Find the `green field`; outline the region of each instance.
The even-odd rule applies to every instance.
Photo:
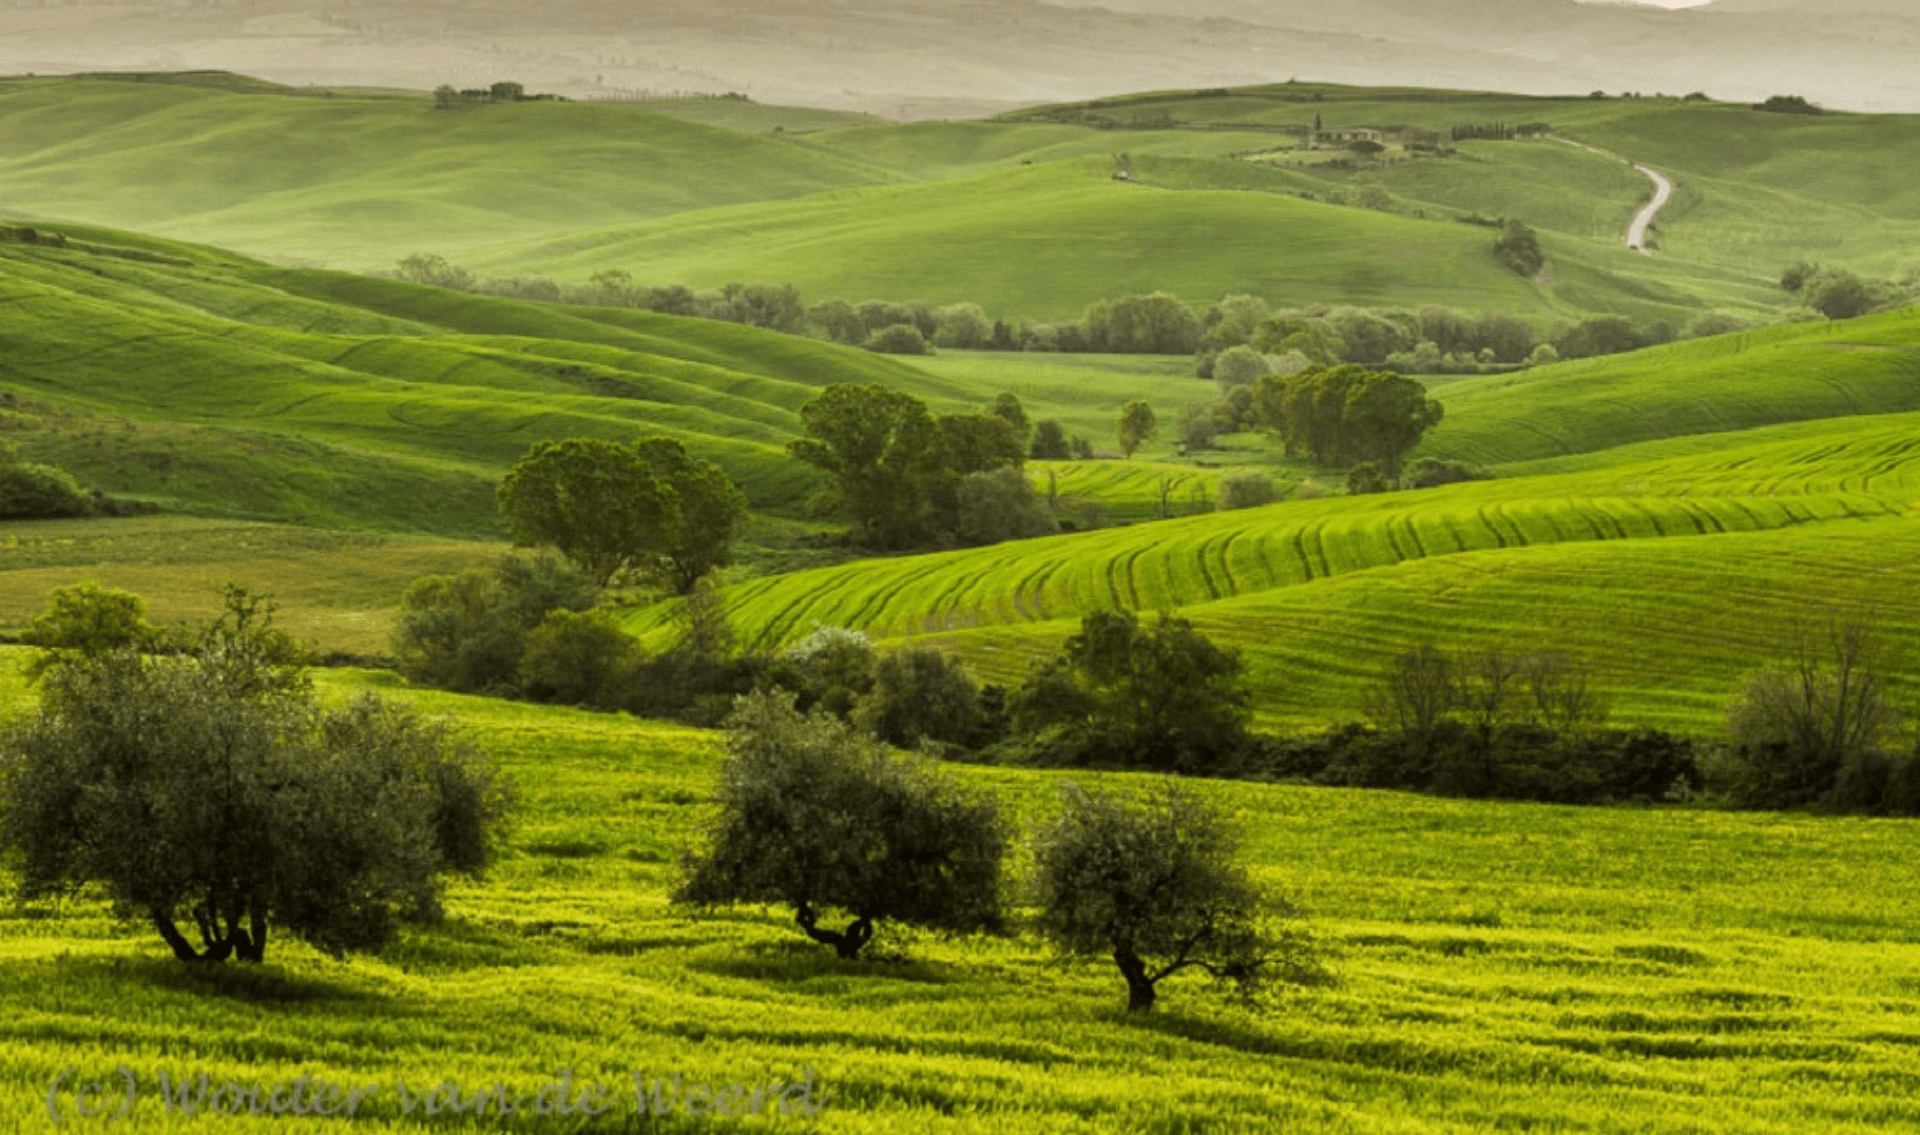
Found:
[[[987,121],[903,124],[719,98],[639,103],[531,103],[436,111],[426,95],[279,88],[229,75],[203,74],[162,82],[92,78],[0,80],[0,193],[20,216],[115,225],[231,247],[277,262],[386,269],[407,252],[433,251],[487,271],[578,279],[619,267],[645,282],[714,286],[739,279],[799,285],[810,298],[969,300],[1006,319],[1057,319],[1124,291],[1169,290],[1196,304],[1251,290],[1276,303],[1447,304],[1513,311],[1543,324],[1603,310],[1678,324],[1708,307],[1762,314],[1787,302],[1771,282],[1787,262],[1812,257],[1889,275],[1910,269],[1920,201],[1897,174],[1917,157],[1908,118],[1834,114],[1814,120],[1674,99],[1560,99],[1290,84],[1201,99],[1179,92],[1103,101],[1118,130],[1044,119],[1085,109],[1042,109]],[[1329,204],[1357,175],[1290,148],[1317,115],[1330,127],[1549,122],[1561,136],[1656,164],[1678,178],[1683,193],[1659,224],[1657,258],[1629,254],[1620,238],[1647,185],[1622,164],[1554,140],[1464,144],[1455,158],[1384,162],[1371,169],[1397,198],[1392,215]],[[1486,230],[1453,222],[1464,214],[1523,217],[1543,232],[1554,267],[1535,284],[1516,278],[1491,258]],[[1108,180],[1120,152],[1134,164],[1134,185]]]
[[[1387,793],[1202,782],[1202,791],[1244,821],[1257,874],[1297,896],[1328,953],[1336,984],[1280,993],[1249,1011],[1189,979],[1174,979],[1151,1018],[1130,1019],[1110,966],[1060,962],[1030,938],[945,940],[904,933],[881,945],[902,960],[841,963],[800,939],[778,910],[691,919],[664,904],[674,856],[688,838],[717,768],[714,736],[607,716],[399,690],[387,677],[336,673],[322,683],[331,698],[370,688],[467,720],[523,787],[527,811],[492,879],[453,888],[445,926],[407,933],[384,957],[337,962],[282,941],[259,969],[195,973],[170,960],[153,934],[116,926],[92,899],[0,913],[1,1113],[41,1130],[53,1078],[73,1067],[68,1085],[127,1066],[139,1083],[132,1118],[142,1130],[165,1122],[157,1075],[275,1084],[306,1075],[342,1088],[374,1088],[356,1118],[402,1130],[447,1130],[450,1119],[403,1118],[396,1086],[507,1087],[528,1110],[468,1123],[494,1130],[576,1131],[581,1122],[532,1116],[532,1096],[564,1071],[606,1086],[629,1119],[632,1076],[759,1082],[816,1074],[823,1111],[777,1124],[804,1131],[1314,1131],[1871,1132],[1920,1123],[1911,1053],[1920,993],[1911,961],[1920,919],[1920,831],[1903,822],[1662,810],[1588,809],[1458,802]],[[961,769],[968,781],[995,789],[1027,823],[1049,810],[1060,773]],[[288,1120],[173,1118],[167,1131],[261,1130]],[[710,1122],[680,1120],[637,1129],[704,1130]],[[1080,773],[1073,779],[1136,785],[1138,778]]]

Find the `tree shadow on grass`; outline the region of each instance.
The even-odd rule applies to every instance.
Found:
[[[316,1003],[366,1003],[384,999],[379,993],[350,982],[295,970],[271,961],[259,964],[219,963],[184,963],[170,957],[63,957],[49,960],[58,976],[53,979],[80,988],[91,988],[136,985],[205,997],[213,997],[258,1005],[286,1005]]]

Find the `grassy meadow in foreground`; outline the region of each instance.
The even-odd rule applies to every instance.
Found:
[[[116,927],[92,900],[0,913],[0,1115],[39,1130],[56,1073],[106,1077],[125,1064],[139,1079],[138,1126],[190,1134],[326,1121],[164,1118],[154,1082],[160,1072],[275,1085],[305,1075],[346,1088],[380,1085],[358,1114],[398,1130],[615,1131],[711,1129],[712,1120],[632,1120],[632,1073],[722,1082],[819,1077],[825,1110],[766,1122],[779,1129],[890,1132],[1311,1131],[1866,1132],[1920,1123],[1912,1050],[1920,1035],[1920,828],[1896,821],[1470,803],[1374,792],[1199,782],[1245,825],[1259,876],[1297,896],[1328,953],[1335,985],[1284,991],[1248,1010],[1195,980],[1175,979],[1154,1015],[1130,1019],[1109,966],[1059,962],[1030,938],[947,940],[897,933],[873,962],[843,963],[800,938],[780,911],[744,910],[697,920],[665,905],[675,855],[694,827],[718,766],[719,736],[614,717],[402,690],[385,675],[324,674],[328,698],[374,689],[468,721],[522,785],[527,809],[493,878],[453,888],[446,925],[410,932],[386,956],[337,962],[282,940],[259,970],[188,971],[145,929]],[[451,1079],[469,1093],[503,1083],[529,1111],[470,1122],[402,1116],[396,1081],[417,1092]],[[577,1081],[606,1084],[623,1110],[592,1124],[530,1115],[534,1093],[570,1067]],[[1058,773],[960,768],[1029,821],[1051,808]],[[27,697],[16,677],[3,688],[14,705]],[[1073,774],[1125,786],[1134,776]]]

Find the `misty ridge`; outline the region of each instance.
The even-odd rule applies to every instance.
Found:
[[[1620,0],[1351,0],[1337,5],[1290,0],[1111,0],[1098,7],[1007,0],[657,0],[636,4],[567,0],[541,5],[431,0],[404,5],[338,0],[306,9],[256,0],[164,0],[110,5],[11,0],[0,6],[0,72],[41,73],[99,70],[229,69],[284,83],[422,88],[479,86],[508,77],[577,99],[736,91],[760,100],[861,110],[898,118],[970,117],[1023,105],[1161,88],[1268,83],[1288,79],[1550,94],[1692,92],[1745,101],[1790,92],[1835,109],[1920,112],[1920,83],[1909,66],[1920,39],[1920,12],[1898,0],[1720,0],[1673,11]]]

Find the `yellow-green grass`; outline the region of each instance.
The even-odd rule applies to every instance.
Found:
[[[675,855],[692,833],[717,770],[717,737],[620,718],[407,691],[384,676],[335,673],[321,679],[331,699],[370,689],[467,720],[523,787],[527,809],[493,878],[453,888],[446,925],[408,932],[385,956],[334,962],[282,939],[261,968],[196,973],[168,960],[153,934],[112,923],[93,898],[1,915],[0,1111],[45,1127],[48,1086],[70,1067],[69,1085],[127,1067],[139,1082],[132,1123],[192,1134],[306,1125],[286,1118],[166,1118],[155,1090],[159,1073],[273,1085],[307,1075],[344,1089],[379,1086],[357,1115],[400,1131],[444,1130],[458,1121],[401,1116],[396,1085],[507,1086],[526,1110],[465,1125],[531,1131],[705,1129],[712,1121],[631,1122],[631,1075],[725,1082],[817,1076],[822,1112],[767,1122],[790,1130],[872,1132],[1231,1132],[1282,1129],[1367,1133],[1490,1130],[1773,1133],[1882,1131],[1920,1123],[1913,1066],[1920,830],[1905,822],[1661,810],[1581,810],[1269,785],[1199,783],[1199,790],[1244,822],[1257,875],[1298,895],[1329,952],[1336,985],[1282,994],[1247,1012],[1188,978],[1171,979],[1153,1016],[1126,1015],[1117,977],[1098,961],[1062,964],[1029,937],[948,941],[906,934],[882,944],[907,960],[842,964],[801,939],[777,909],[694,919],[665,905]],[[1133,776],[960,768],[957,775],[998,792],[1026,824],[1045,814],[1062,779],[1135,787]],[[595,1125],[532,1114],[532,1096],[569,1067],[576,1081],[606,1083],[624,1111]]]
[[[51,591],[87,579],[143,597],[151,620],[162,626],[207,622],[222,612],[222,585],[234,582],[277,603],[277,625],[324,651],[385,655],[402,591],[418,576],[452,572],[494,560],[502,551],[499,545],[171,516],[0,522],[0,627],[14,634],[45,608]]]
[[[888,560],[749,581],[724,592],[743,639],[771,649],[823,625],[851,625],[892,641],[931,638],[959,646],[987,680],[1016,681],[1093,610],[1178,611],[1247,650],[1259,714],[1276,724],[1324,724],[1360,713],[1365,684],[1394,653],[1425,641],[1567,650],[1594,666],[1628,718],[1710,729],[1732,677],[1782,648],[1789,608],[1818,601],[1883,605],[1891,634],[1920,648],[1915,505],[1920,502],[1920,415],[1829,422],[1828,430],[1715,450],[1555,475],[1504,479],[1419,492],[1308,501],[967,551]],[[668,607],[636,611],[630,624],[645,634],[664,624]]]
[[[148,230],[176,238],[211,241],[269,257],[363,267],[384,266],[415,249],[447,251],[499,241],[502,232],[529,235],[616,224],[714,204],[793,196],[872,181],[877,173],[863,164],[791,146],[769,136],[713,127],[630,107],[583,103],[525,103],[437,111],[424,93],[414,100],[362,96],[304,97],[282,90],[95,79],[10,80],[0,91],[0,191],[14,212]]]
[[[1620,355],[1574,361],[1515,373],[1449,382],[1439,394],[1446,407],[1446,418],[1423,442],[1420,453],[1496,465],[1565,456],[1665,438],[1722,433],[1796,421],[1920,410],[1920,307],[1855,320],[1788,325],[1692,341]]]

